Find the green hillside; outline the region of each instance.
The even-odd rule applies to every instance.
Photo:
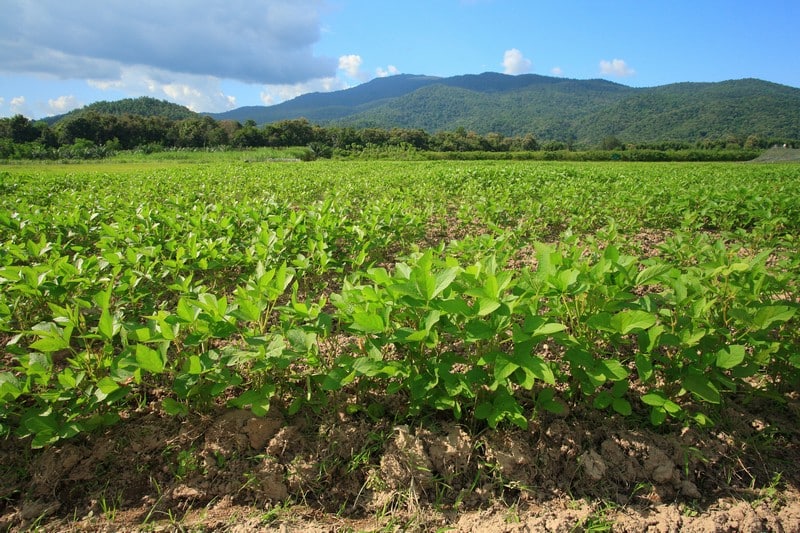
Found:
[[[49,117],[43,120],[51,125],[56,123],[65,118],[71,118],[89,113],[116,115],[135,115],[149,117],[158,116],[172,120],[178,120],[198,117],[199,115],[185,107],[170,102],[149,97],[139,97],[137,98],[129,98],[116,101],[99,101],[65,114]]]
[[[779,141],[800,138],[800,89],[755,79],[747,79],[710,83],[680,83],[648,88],[635,88],[604,80],[577,80],[534,75],[513,76],[495,73],[443,78],[415,75],[401,75],[376,79],[349,89],[327,93],[310,93],[274,106],[244,107],[223,113],[204,114],[218,120],[253,121],[260,125],[301,118],[323,126],[422,129],[430,133],[462,129],[483,135],[491,133],[520,137],[531,134],[541,141],[561,141],[580,147],[592,147],[611,137],[623,143],[652,143],[666,141],[696,143],[706,140],[723,142],[734,137],[740,145],[747,138]],[[67,114],[45,119],[51,125],[61,120],[86,115],[130,115],[178,120],[202,117],[183,106],[147,97],[98,102]]]
[[[681,83],[637,91],[614,103],[587,114],[576,122],[576,128],[590,139],[600,139],[607,135],[614,135],[622,139],[642,142],[664,140],[695,140],[708,137],[717,138],[728,136],[746,137],[755,135],[766,138],[800,138],[800,90],[755,79],[746,79],[716,83]]]
[[[670,140],[690,142],[734,136],[744,138],[752,135],[770,139],[800,139],[800,89],[754,79],[735,80],[715,83],[681,83],[649,88],[634,88],[604,80],[575,80],[535,75],[512,76],[494,73],[446,78],[404,75],[378,79],[344,91],[304,95],[276,106],[244,108],[211,116],[221,119],[254,120],[259,124],[303,117],[316,124],[388,128],[422,128],[429,132],[448,131],[463,128],[482,134],[493,132],[509,135],[534,134],[538,139],[568,141],[583,145],[595,145],[608,136],[614,136],[624,142],[650,142]]]

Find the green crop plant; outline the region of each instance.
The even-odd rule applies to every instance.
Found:
[[[228,404],[263,415],[277,404],[291,415],[307,409],[338,409],[400,419],[440,413],[477,426],[526,425],[539,413],[582,403],[622,416],[649,416],[651,423],[710,424],[729,394],[762,394],[781,402],[800,382],[798,307],[800,171],[787,165],[591,163],[347,161],[273,165],[227,164],[16,166],[0,175],[0,432],[29,439],[36,448],[117,422],[123,411],[157,403],[176,417]]]

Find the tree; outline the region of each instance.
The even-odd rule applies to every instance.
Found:
[[[305,146],[314,140],[313,129],[311,125],[306,118],[291,120],[285,120],[267,126],[265,129],[268,145],[285,147],[294,146]]]
[[[28,119],[21,114],[17,114],[10,119],[9,126],[11,138],[14,143],[23,143],[36,141],[39,136],[39,131],[34,126],[33,122]]]
[[[601,149],[609,151],[623,149],[624,145],[616,136],[610,135],[603,138],[601,142]]]
[[[539,149],[539,144],[535,136],[529,133],[520,139],[515,139],[513,144],[513,148],[525,151],[534,151]]]
[[[255,126],[255,122],[249,119],[242,128],[233,133],[231,137],[231,145],[238,147],[255,147],[266,146],[267,142],[265,134]]]
[[[95,124],[89,117],[80,115],[59,122],[56,126],[59,142],[62,145],[70,145],[74,143],[76,139],[87,139],[95,142],[96,136]]]

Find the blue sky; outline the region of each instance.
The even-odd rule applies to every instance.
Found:
[[[96,101],[146,96],[177,102],[197,111],[217,112],[248,105],[271,105],[307,92],[344,89],[380,76],[404,73],[446,76],[494,71],[512,74],[532,73],[581,79],[603,78],[639,88],[688,81],[715,81],[753,77],[800,88],[800,0],[550,0],[70,0],[0,0],[0,117],[21,113],[33,119],[58,114]]]

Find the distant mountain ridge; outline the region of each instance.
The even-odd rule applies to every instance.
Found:
[[[432,132],[463,128],[482,134],[494,132],[509,136],[533,134],[539,139],[571,141],[580,144],[596,144],[609,135],[628,142],[691,141],[729,136],[800,139],[800,89],[756,79],[747,79],[718,82],[686,82],[647,88],[635,88],[601,79],[580,80],[531,74],[514,76],[489,72],[445,78],[406,74],[376,79],[352,88],[335,92],[306,94],[277,105],[248,107],[209,115],[218,119],[253,120],[258,124],[301,118],[320,125],[389,128],[419,128]]]
[[[577,146],[594,146],[611,135],[624,142],[697,141],[711,139],[759,137],[763,139],[800,139],[800,89],[756,79],[746,79],[717,82],[686,82],[647,88],[636,88],[602,79],[581,80],[529,74],[517,76],[488,72],[448,77],[402,74],[373,80],[351,88],[334,92],[305,94],[273,106],[248,106],[221,113],[195,113],[183,106],[147,97],[109,102],[98,102],[67,114],[45,119],[50,125],[66,117],[89,113],[133,114],[174,119],[196,118],[205,115],[218,120],[255,121],[258,125],[300,118],[324,126],[422,129],[430,133],[463,129],[484,135],[493,132],[508,136],[534,135],[539,140],[564,141]]]

